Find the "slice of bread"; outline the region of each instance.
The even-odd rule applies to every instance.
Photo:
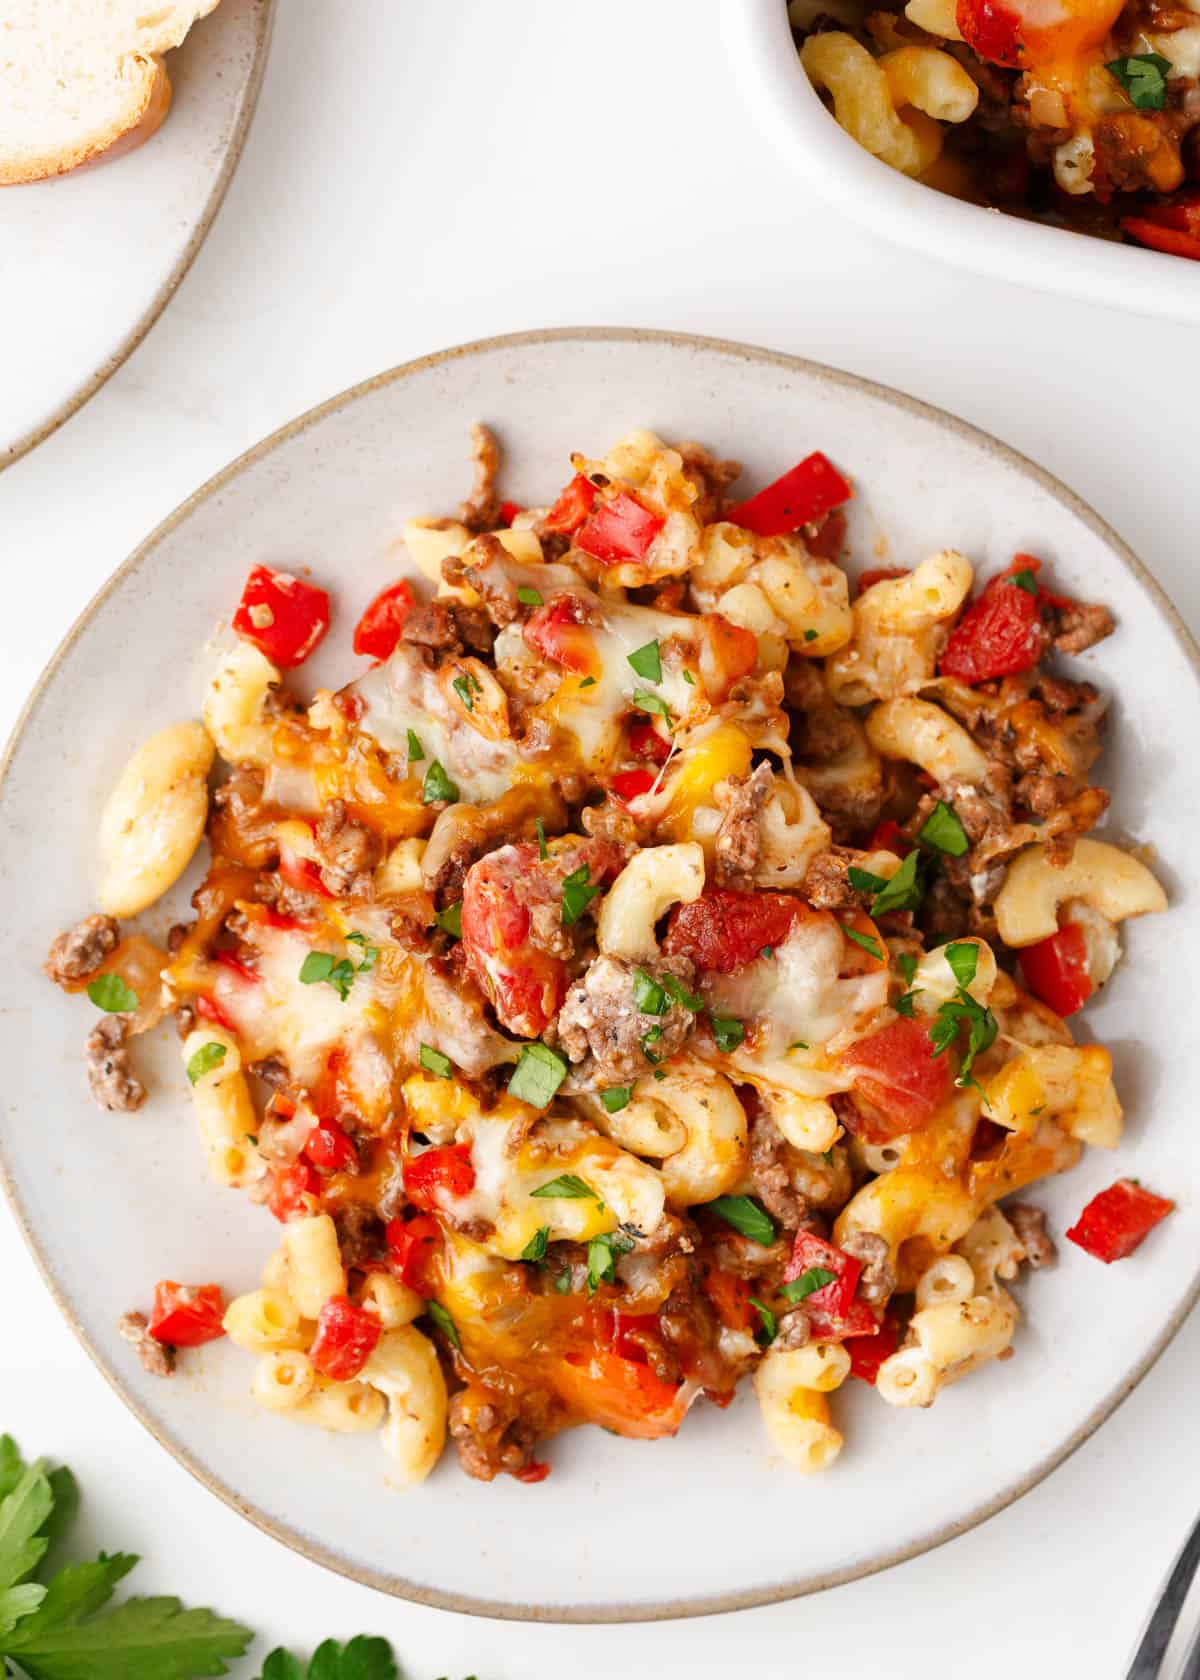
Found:
[[[160,55],[182,42],[193,22],[212,11],[219,0],[179,0],[166,4],[133,0],[0,0],[0,185],[28,182],[67,172],[103,155],[129,150],[153,134],[168,112],[171,85]]]

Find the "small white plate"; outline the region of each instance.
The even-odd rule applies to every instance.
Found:
[[[165,60],[173,89],[172,106],[161,129],[133,153],[55,179],[0,189],[0,312],[3,377],[0,381],[0,471],[51,433],[99,389],[144,337],[178,286],[212,223],[242,149],[265,66],[273,0],[223,0]]]
[[[961,422],[863,381],[769,352],[668,335],[599,330],[534,334],[469,346],[398,369],[336,399],[272,437],[201,490],[124,565],[70,634],[38,686],[10,748],[0,802],[0,1056],[0,1159],[17,1216],[62,1309],[101,1368],[158,1439],[238,1511],[307,1555],[369,1584],[424,1602],[505,1617],[571,1620],[661,1619],[787,1598],[877,1570],[949,1538],[1016,1498],[1076,1447],[1143,1375],[1197,1295],[1195,1216],[1200,1180],[1193,1099],[1179,1047],[1200,1006],[1197,964],[1177,960],[1200,936],[1191,840],[1200,825],[1200,762],[1181,723],[1197,716],[1197,652],[1154,582],[1099,518],[1040,470]],[[163,1276],[249,1288],[279,1232],[267,1212],[206,1182],[175,1041],[164,1032],[150,1102],[138,1115],[103,1115],[87,1098],[80,1050],[92,1010],[52,989],[38,968],[53,934],[92,906],[97,813],[126,754],[153,728],[198,713],[211,630],[229,614],[252,562],[308,567],[335,593],[336,625],[306,682],[345,680],[357,612],[403,562],[395,540],[406,515],[453,510],[468,483],[467,428],[476,417],[496,426],[509,455],[504,494],[543,503],[565,480],[570,449],[596,453],[637,424],[745,457],[751,487],[820,446],[856,478],[850,525],[854,553],[869,564],[910,562],[953,542],[989,573],[1021,549],[1044,556],[1063,590],[1112,604],[1119,631],[1080,664],[1115,696],[1114,740],[1102,773],[1114,793],[1114,827],[1156,845],[1173,911],[1127,929],[1127,958],[1086,1027],[1113,1046],[1130,1129],[1116,1157],[1093,1152],[1075,1173],[1035,1191],[1058,1234],[1092,1193],[1127,1172],[1180,1204],[1135,1260],[1106,1269],[1067,1243],[1058,1269],[1024,1281],[1016,1355],[952,1387],[930,1412],[892,1411],[856,1381],[834,1398],[848,1444],[831,1473],[805,1481],[773,1459],[748,1392],[726,1413],[699,1405],[674,1441],[637,1444],[588,1428],[549,1444],[553,1473],[541,1486],[468,1481],[449,1455],[425,1486],[403,1495],[387,1487],[387,1462],[375,1438],[326,1436],[255,1409],[248,1394],[250,1358],[223,1342],[188,1356],[170,1384],[145,1376],[114,1326]],[[161,937],[176,906],[146,918]]]
[[[729,59],[745,92],[747,109],[762,122],[768,143],[781,149],[838,211],[904,245],[979,273],[1128,310],[1195,323],[1200,321],[1200,263],[1041,224],[962,201],[910,179],[876,159],[846,133],[822,103],[799,62],[788,22],[787,0],[724,0],[723,19]]]

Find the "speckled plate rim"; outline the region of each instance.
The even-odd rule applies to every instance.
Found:
[[[274,18],[275,0],[255,0],[254,14],[255,30],[253,57],[234,129],[222,165],[191,237],[162,285],[122,341],[59,408],[7,447],[0,446],[0,474],[57,431],[98,392],[136,350],[165,309],[192,264],[210,230],[245,147],[265,71]]]
[[[1002,1511],[1043,1480],[1081,1446],[1134,1390],[1160,1357],[1200,1297],[1200,1268],[1186,1295],[1146,1355],[1102,1399],[1062,1445],[997,1494],[962,1517],[940,1525],[908,1543],[839,1570],[812,1572],[770,1587],[642,1604],[540,1606],[534,1603],[509,1603],[432,1589],[380,1571],[361,1568],[274,1519],[208,1470],[181,1441],[161,1427],[128,1389],[119,1372],[109,1366],[74,1311],[26,1217],[11,1172],[0,1147],[0,1181],[21,1234],[50,1293],[81,1345],[118,1396],[160,1445],[212,1493],[262,1531],[300,1555],[362,1585],[423,1605],[496,1620],[572,1624],[615,1624],[692,1618],[779,1603],[865,1578],[937,1548]],[[1025,475],[1099,537],[1144,590],[1200,679],[1200,648],[1162,587],[1116,532],[1091,507],[1040,466],[982,430],[935,407],[854,374],[788,354],[713,337],[618,327],[561,327],[491,337],[421,357],[365,380],[300,415],[234,460],[170,514],[116,570],[68,630],[27,699],[0,758],[0,792],[17,747],[68,652],[111,592],[202,504],[286,442],[380,388],[439,366],[504,350],[566,342],[642,344],[715,354],[771,367],[808,381],[855,391],[908,416],[925,420]]]

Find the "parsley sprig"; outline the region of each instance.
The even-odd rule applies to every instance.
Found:
[[[915,848],[907,854],[896,873],[891,878],[882,878],[869,871],[852,866],[847,871],[848,883],[858,891],[873,894],[870,910],[873,917],[889,911],[906,911],[919,909],[924,893],[924,885],[921,876],[921,853]]]
[[[961,1027],[966,1026],[968,1035],[967,1050],[961,1061],[955,1083],[960,1087],[978,1084],[971,1073],[976,1058],[992,1045],[997,1035],[998,1025],[992,1012],[973,997],[968,989],[977,974],[978,946],[969,942],[957,942],[944,946],[944,954],[957,983],[955,996],[941,1004],[929,1033],[935,1058],[943,1054],[957,1041]]]

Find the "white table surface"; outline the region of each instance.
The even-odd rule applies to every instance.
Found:
[[[1040,461],[1094,503],[1158,574],[1194,628],[1200,624],[1200,571],[1195,567],[1197,331],[984,282],[876,241],[811,198],[773,154],[727,78],[717,0],[379,0],[352,10],[333,4],[280,6],[262,100],[240,168],[205,248],[159,324],[106,388],[52,438],[0,477],[0,547],[6,596],[0,631],[0,729],[7,730],[34,678],[75,615],[133,545],[207,477],[278,424],[366,375],[436,348],[498,332],[548,325],[610,323],[690,330],[758,342],[873,376],[965,416]],[[409,1606],[322,1572],[261,1535],[197,1486],[129,1417],[59,1318],[10,1222],[0,1214],[0,1429],[73,1464],[85,1484],[87,1539],[144,1554],[133,1584],[224,1609],[297,1648],[364,1630],[389,1636],[410,1680],[478,1673],[482,1680],[793,1673],[908,1676],[1122,1675],[1143,1614],[1196,1510],[1200,1444],[1189,1432],[1200,1369],[1200,1323],[1193,1319],[1131,1400],[1050,1480],[993,1521],[920,1560],[822,1596],[725,1618],[638,1628],[560,1628],[491,1623]],[[796,1524],[804,1524],[804,1482],[796,1481]],[[563,448],[605,442],[571,435]]]

